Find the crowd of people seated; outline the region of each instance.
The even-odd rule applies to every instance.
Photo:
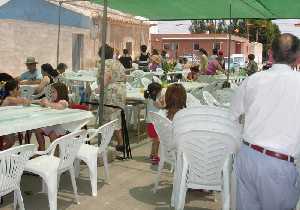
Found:
[[[37,104],[43,107],[48,107],[56,109],[64,109],[69,106],[68,99],[68,91],[67,86],[60,81],[60,75],[66,70],[67,66],[65,63],[60,63],[55,70],[50,63],[48,63],[41,65],[41,72],[37,67],[38,63],[34,57],[28,57],[25,62],[27,69],[19,76],[15,78],[7,73],[0,73],[0,106],[19,106],[17,105],[29,106],[32,104]],[[62,128],[58,126],[51,126],[53,127],[42,128],[31,131],[36,134],[37,141],[39,145],[39,150],[45,150],[45,141],[44,136],[48,136],[51,142],[52,141],[65,134]],[[12,135],[0,136],[0,150],[4,150],[12,147],[15,143],[17,138],[23,138],[23,134],[10,134]],[[34,85],[35,89],[35,94],[39,96],[37,100],[31,100],[22,97],[20,91],[20,85]],[[50,88],[52,98],[46,99],[44,92],[46,88]]]

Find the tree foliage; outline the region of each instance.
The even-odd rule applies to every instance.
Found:
[[[219,20],[213,21],[215,20],[193,20],[191,25],[189,29],[191,33],[219,33],[217,34],[224,33],[228,33],[229,30],[232,31],[232,34],[247,38],[249,38],[250,43],[255,41],[263,44],[263,56],[266,57],[268,49],[269,49],[274,38],[280,34],[280,31],[277,25],[272,23],[272,21],[268,20],[257,20],[253,19],[249,20],[241,19],[233,19],[230,27],[230,21]]]

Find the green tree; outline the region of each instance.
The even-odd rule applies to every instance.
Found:
[[[189,28],[190,32],[193,33],[205,33],[208,29],[207,25],[206,20],[193,20],[191,26]]]
[[[249,37],[249,41],[251,42],[255,41],[259,42],[263,44],[263,56],[266,60],[268,51],[274,38],[280,34],[280,31],[277,25],[272,23],[272,21],[268,20],[257,20],[253,19],[249,20],[241,19],[233,19],[231,23],[231,27],[229,27],[229,21],[219,20],[218,19],[214,24],[214,20],[196,20],[192,21],[190,28],[190,33],[205,33],[208,31],[211,33],[228,33],[228,29],[231,28],[232,34],[247,38]]]

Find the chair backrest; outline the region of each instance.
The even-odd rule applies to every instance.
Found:
[[[153,76],[153,81],[157,83],[162,84],[162,82],[160,78],[156,76]]]
[[[66,135],[59,138],[52,142],[48,149],[47,148],[47,153],[54,155],[55,151],[55,150],[58,146],[59,150],[59,157],[60,159],[59,170],[64,169],[70,167],[73,163],[74,161],[81,144],[85,141],[86,137],[86,131],[84,130],[79,130]]]
[[[230,88],[223,88],[225,89],[220,89],[213,92],[212,94],[217,100],[223,104],[228,103],[232,102],[231,101],[231,99],[234,93],[234,90]]]
[[[191,91],[191,94],[199,100],[202,105],[206,105],[206,103],[203,97],[203,89],[201,86],[200,88],[196,88]]]
[[[218,132],[218,128],[214,132],[214,124],[208,121],[206,123],[210,124],[211,128],[209,129],[203,127],[204,123],[198,123],[193,117],[193,124],[197,124],[197,126],[189,126],[189,129],[177,129],[177,127],[174,123],[174,138],[177,143],[177,147],[178,153],[183,152],[186,156],[187,160],[189,164],[189,183],[196,183],[200,185],[218,186],[222,185],[221,178],[221,174],[224,163],[227,156],[236,151],[235,142],[230,132]]]
[[[35,91],[34,87],[27,85],[22,85],[20,88],[20,93],[21,97],[28,98],[26,99],[31,99]]]
[[[99,148],[99,152],[103,152],[108,146],[112,138],[113,134],[114,133],[116,124],[118,120],[117,119],[112,121],[111,121],[101,126],[97,129],[94,129],[92,133],[89,132],[90,137],[86,140],[90,140],[94,138],[100,133],[102,138],[101,139],[101,143]]]
[[[207,105],[214,106],[218,106],[222,105],[212,96],[212,94],[207,91],[203,91],[202,94],[203,92],[203,97],[205,101],[207,104]]]
[[[145,73],[144,71],[144,75],[143,78],[148,78],[146,79],[152,80],[152,78],[154,75],[154,73],[152,72],[147,72]]]
[[[144,75],[144,71],[140,70],[136,70],[132,72],[131,75],[132,76],[135,78],[137,78],[141,79]]]
[[[237,149],[240,145],[241,131],[241,126],[234,119],[231,113],[228,109],[217,107],[213,107],[201,105],[203,106],[188,108],[178,111],[175,115],[173,120],[174,132],[174,136],[178,135],[178,134],[187,132],[191,130],[200,130],[225,134],[231,137],[233,141],[231,142],[233,147]]]
[[[174,119],[184,117],[188,115],[209,115],[219,117],[221,117],[225,119],[230,119],[228,120],[234,121],[234,118],[230,110],[226,108],[214,106],[205,105],[201,105],[201,106],[188,107],[187,109],[183,109],[177,112],[175,116],[174,115]]]
[[[146,78],[142,78],[141,81],[144,88],[145,89],[147,89],[149,84],[153,83],[152,82],[150,79]]]
[[[33,154],[36,148],[34,144],[30,144],[26,145],[23,145],[11,148],[0,152],[0,196],[4,195],[12,191],[18,187],[20,183],[20,181],[26,162]]]
[[[159,137],[160,141],[160,150],[163,155],[168,159],[175,159],[170,152],[176,148],[176,147],[173,140],[173,126],[171,121],[167,118],[155,112],[149,112],[149,114],[152,120],[156,131]]]
[[[100,154],[101,152],[106,150],[111,140],[114,133],[116,124],[118,120],[114,120],[112,121],[107,123],[103,125],[98,129],[100,131],[97,133],[101,133],[101,143],[99,149]]]
[[[200,100],[199,100],[194,96],[190,93],[187,93],[187,99],[186,103],[187,107],[191,107],[200,106],[201,104]]]

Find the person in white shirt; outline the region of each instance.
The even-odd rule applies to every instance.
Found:
[[[238,89],[232,100],[231,106],[231,110],[237,121],[243,114],[245,119],[242,135],[242,144],[241,149],[237,155],[235,168],[237,179],[237,210],[286,210],[295,208],[300,195],[300,180],[298,172],[295,166],[294,159],[299,156],[300,146],[300,73],[292,70],[290,65],[294,63],[299,55],[300,44],[298,38],[290,34],[283,34],[273,41],[272,46],[273,57],[275,64],[267,71],[259,72],[247,78]]]

